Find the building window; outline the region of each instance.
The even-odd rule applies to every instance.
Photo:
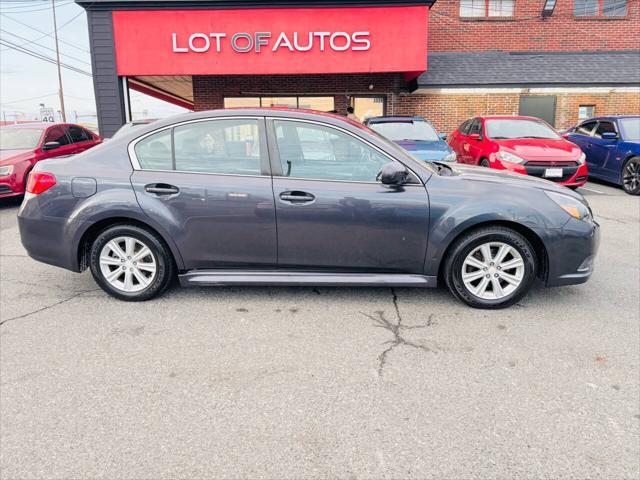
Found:
[[[334,97],[330,96],[324,97],[305,97],[264,96],[266,97],[228,97],[224,99],[224,108],[235,108],[242,107],[246,108],[257,107],[283,107],[309,109],[327,112],[334,110]]]
[[[460,5],[460,17],[512,17],[514,10],[514,0],[461,0]]]
[[[605,17],[626,16],[627,12],[627,0],[574,0],[574,16],[582,17],[585,16],[601,16]]]
[[[591,118],[595,115],[595,105],[581,105],[579,106],[578,115],[578,120],[581,121]]]

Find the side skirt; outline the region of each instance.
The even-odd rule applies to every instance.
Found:
[[[310,272],[305,271],[245,270],[195,270],[179,275],[179,279],[182,286],[231,286],[235,285],[258,286],[296,286],[300,285],[317,286],[341,286],[386,287],[390,286],[407,287],[437,287],[437,277],[414,274],[364,273]]]

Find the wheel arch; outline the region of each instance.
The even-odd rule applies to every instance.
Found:
[[[150,222],[146,222],[140,219],[127,216],[115,216],[100,219],[92,223],[83,232],[77,245],[76,259],[78,267],[78,271],[82,272],[87,269],[89,265],[91,245],[93,241],[101,231],[115,225],[133,225],[150,231],[157,235],[165,244],[171,253],[175,265],[178,270],[183,270],[184,268],[182,257],[173,242],[167,240],[167,236],[158,228],[154,227]]]
[[[444,267],[448,256],[454,243],[461,237],[471,231],[490,226],[500,226],[512,229],[527,239],[532,246],[536,255],[538,269],[537,276],[546,283],[548,275],[548,254],[544,243],[538,234],[527,226],[520,223],[508,220],[486,220],[463,228],[450,238],[444,251],[440,259],[437,273],[439,281],[443,280]]]

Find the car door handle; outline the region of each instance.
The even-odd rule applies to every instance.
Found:
[[[179,188],[172,185],[159,183],[157,184],[150,184],[145,186],[145,192],[151,193],[159,195],[170,195],[179,193]]]
[[[313,202],[315,200],[315,196],[309,193],[301,191],[286,191],[281,193],[280,193],[279,197],[282,201],[294,204],[300,204]]]

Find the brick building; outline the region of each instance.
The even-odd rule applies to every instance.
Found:
[[[591,115],[640,113],[640,11],[638,0],[421,0],[395,1],[373,0],[278,1],[172,0],[75,0],[88,11],[95,86],[101,132],[108,136],[129,117],[128,89],[134,89],[194,110],[241,106],[286,106],[343,112],[351,104],[360,117],[383,114],[423,115],[446,133],[469,117],[481,114],[529,114],[541,117],[561,129]],[[289,38],[281,42],[278,32],[286,33]]]

